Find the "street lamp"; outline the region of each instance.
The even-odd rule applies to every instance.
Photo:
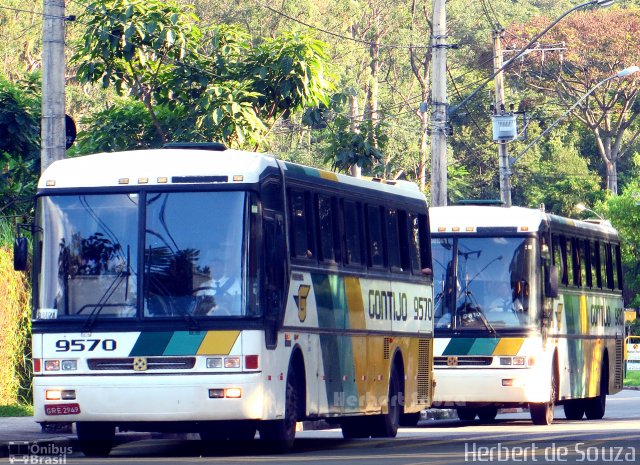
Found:
[[[589,219],[583,220],[589,222],[606,223],[610,224],[609,221],[595,211],[589,208],[583,203],[579,203],[575,205],[575,210],[578,212],[582,212],[586,211],[591,213],[595,215],[597,218],[597,220],[593,219]]]
[[[566,111],[531,142],[511,161],[511,166],[519,159],[534,145],[553,128],[558,124],[582,102],[598,88],[605,83],[615,78],[621,78],[640,71],[640,67],[636,66],[630,66],[602,80],[596,84],[581,97]],[[508,170],[508,175],[510,175],[510,170]]]
[[[600,7],[607,7],[613,4],[615,0],[590,0],[573,7],[565,12],[534,37],[529,43],[508,60],[488,78],[479,85],[475,90],[456,105],[448,108],[443,111],[441,107],[446,104],[446,90],[444,94],[444,104],[433,105],[432,120],[434,127],[441,128],[445,127],[450,115],[456,112],[475,96],[490,82],[521,56],[545,34],[566,16],[579,9],[591,6]],[[431,147],[432,180],[431,193],[434,206],[446,205],[446,197],[447,187],[446,168],[443,176],[439,173],[434,177],[434,167],[446,166],[446,135],[444,129],[433,132]],[[509,170],[506,165],[501,171],[501,184],[508,182]],[[438,47],[446,47],[443,45],[438,43]],[[432,86],[436,85],[435,78]],[[511,206],[509,201],[507,206]]]

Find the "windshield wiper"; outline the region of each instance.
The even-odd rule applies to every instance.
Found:
[[[100,313],[107,305],[107,303],[111,297],[115,292],[126,275],[128,281],[129,272],[121,271],[116,276],[95,305],[85,322],[84,330],[90,330]],[[92,305],[87,305],[78,312],[79,315],[84,308]]]
[[[478,306],[477,308],[477,312],[479,316],[480,321],[483,323],[487,330],[495,336],[497,336],[497,332],[488,320],[482,311]]]
[[[86,320],[85,319],[84,330],[86,331],[90,330],[100,313],[107,305],[107,303],[116,291],[124,279],[126,278],[125,291],[125,303],[128,296],[128,288],[129,276],[131,275],[130,268],[130,247],[127,245],[127,256],[126,267],[122,270],[118,272],[96,304]],[[77,314],[80,314],[86,306],[79,310]]]

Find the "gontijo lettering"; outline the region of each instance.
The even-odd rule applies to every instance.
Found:
[[[407,294],[402,292],[398,292],[375,290],[371,289],[368,295],[368,314],[370,319],[381,320],[404,321],[408,319],[409,307]],[[426,320],[431,321],[433,318],[433,302],[431,298],[417,296],[413,298],[413,320]]]

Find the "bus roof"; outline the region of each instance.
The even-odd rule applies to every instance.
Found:
[[[367,180],[288,162],[279,161],[271,154],[244,151],[231,149],[217,150],[208,150],[184,148],[163,148],[104,153],[83,156],[56,161],[41,176],[38,189],[113,187],[127,185],[159,185],[224,182],[233,183],[256,183],[265,169],[282,167],[285,172],[297,177],[306,177],[348,184],[374,190],[397,194],[426,201],[424,196],[413,182],[400,181]]]
[[[573,219],[547,213],[539,209],[519,207],[483,206],[466,205],[462,206],[431,207],[430,212],[431,232],[436,233],[471,233],[478,232],[478,227],[488,232],[494,229],[497,234],[500,230],[523,233],[538,231],[543,223],[561,229],[581,230],[587,233],[612,236],[617,236],[617,232],[607,221],[598,223]]]

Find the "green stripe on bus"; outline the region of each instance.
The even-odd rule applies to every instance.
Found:
[[[184,331],[175,331],[164,351],[163,355],[168,356],[195,355],[206,334],[205,331],[196,332]]]
[[[498,344],[501,339],[493,338],[477,338],[473,343],[469,350],[467,355],[492,355],[494,350]]]
[[[163,355],[166,348],[174,333],[172,332],[142,332],[138,338],[131,351],[129,356],[148,356]]]
[[[327,402],[331,411],[336,412],[348,407],[344,402],[353,396],[358,396],[357,388],[354,381],[355,375],[354,353],[351,336],[336,334],[321,334],[320,339],[322,354],[322,360],[326,384]],[[347,300],[344,279],[336,275],[312,274],[313,291],[315,295],[319,327],[329,329],[344,329],[349,327],[349,321],[347,313]],[[343,376],[347,376],[347,380],[343,381]],[[353,409],[358,409],[356,404]]]
[[[475,338],[452,338],[451,340],[443,352],[443,355],[467,355],[472,346],[475,341]]]

